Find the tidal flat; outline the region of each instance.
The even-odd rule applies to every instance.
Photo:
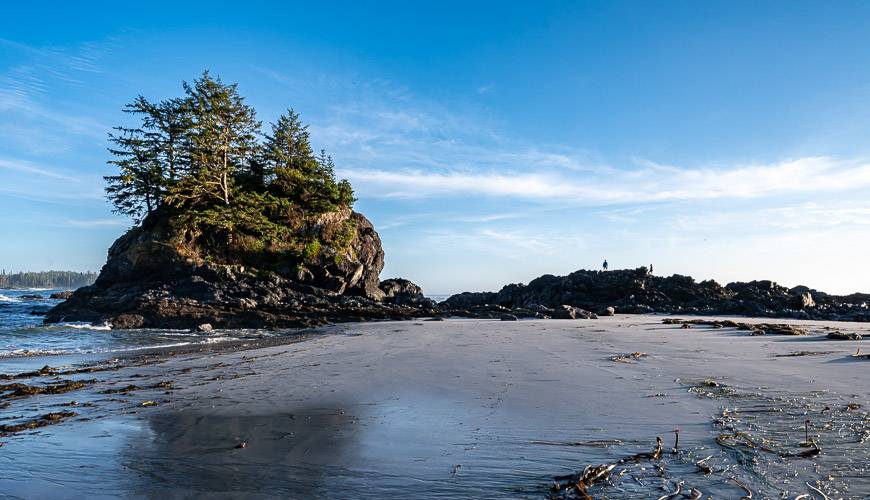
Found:
[[[870,494],[870,360],[858,355],[870,350],[866,340],[833,340],[830,332],[867,333],[865,324],[787,320],[806,335],[751,335],[749,331],[712,324],[664,323],[661,315],[618,315],[594,320],[469,320],[377,322],[336,325],[312,332],[294,342],[263,345],[230,344],[198,352],[165,350],[129,358],[74,360],[48,357],[4,364],[0,408],[0,490],[6,497],[97,498],[101,497],[414,498],[640,498],[770,498],[867,498]],[[741,322],[771,322],[742,318]]]

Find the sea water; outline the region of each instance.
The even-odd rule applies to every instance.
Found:
[[[43,325],[44,312],[62,301],[48,298],[51,294],[60,290],[32,289],[9,290],[0,288],[0,360],[23,357],[58,355],[104,354],[131,352],[144,349],[213,343],[274,335],[277,333],[257,330],[214,331],[206,334],[184,330],[152,329],[124,330],[112,330],[109,325],[74,322]]]

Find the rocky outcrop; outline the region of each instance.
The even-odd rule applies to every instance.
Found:
[[[129,231],[115,242],[109,250],[108,259],[95,283],[77,290],[47,313],[45,322],[78,321],[106,322],[119,329],[142,328],[176,328],[195,329],[207,325],[217,328],[307,327],[325,323],[374,319],[402,319],[437,314],[434,302],[424,297],[420,288],[407,280],[388,280],[382,284],[378,277],[384,263],[384,254],[378,234],[365,216],[348,210],[323,214],[306,230],[327,233],[350,222],[356,230],[346,247],[335,251],[322,251],[304,264],[258,268],[249,265],[218,263],[198,258],[191,251],[181,251],[172,236],[170,227],[162,221],[150,221]]]
[[[561,308],[568,306],[589,311],[600,311],[604,315],[625,313],[737,314],[737,315],[859,321],[870,321],[870,294],[858,294],[835,296],[805,287],[787,288],[768,280],[730,283],[724,286],[712,280],[697,282],[689,276],[675,275],[667,277],[653,276],[644,267],[630,270],[596,271],[580,270],[565,276],[544,275],[526,284],[508,284],[497,292],[466,292],[452,296],[439,304],[441,308],[454,314],[476,317],[519,310],[530,310],[542,316],[562,317],[567,316]]]
[[[438,305],[431,299],[425,297],[421,288],[417,285],[406,279],[400,278],[392,278],[380,282],[379,288],[383,294],[383,300],[388,303],[418,307],[434,308]]]

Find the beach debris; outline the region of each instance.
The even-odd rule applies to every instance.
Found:
[[[671,451],[672,454],[676,454],[679,453],[679,437],[680,429],[676,427],[673,431],[675,436],[674,445]]]
[[[656,448],[650,452],[638,453],[621,459],[615,462],[596,465],[587,465],[582,472],[573,474],[554,477],[555,482],[550,490],[552,496],[557,495],[564,497],[573,494],[585,500],[591,500],[592,498],[588,491],[593,484],[607,478],[618,465],[649,460],[659,460],[662,456],[662,439],[659,435],[656,439]]]
[[[158,406],[159,404],[158,402],[151,400],[147,400],[141,403],[142,408],[143,407],[149,407]]]
[[[126,394],[135,391],[141,390],[142,388],[138,386],[130,384],[126,386],[118,388],[104,389],[106,390],[99,391],[99,394]]]
[[[740,497],[740,500],[751,500],[753,497],[753,493],[746,485],[741,482],[736,478],[731,478],[733,482],[734,482],[742,489],[746,492],[746,495]]]
[[[456,476],[459,472],[462,466],[461,464],[456,464],[451,468],[450,475],[452,477]]]
[[[8,424],[0,425],[0,436],[5,436],[11,434],[42,427],[58,423],[66,419],[78,415],[74,412],[66,411],[54,412],[45,414],[33,419],[22,422],[18,424]]]
[[[815,356],[833,354],[837,351],[794,351],[789,353],[781,354],[775,354],[774,357],[792,357]]]
[[[616,439],[611,440],[599,440],[577,441],[559,441],[533,440],[529,441],[530,444],[543,445],[566,446],[576,446],[599,447],[615,446],[623,444],[623,441]]]
[[[95,379],[89,380],[63,380],[43,385],[31,385],[20,383],[0,384],[0,398],[5,399],[17,399],[42,394],[61,394],[82,388],[88,385],[95,383]]]
[[[748,331],[750,335],[805,335],[808,333],[806,330],[787,323],[756,323],[738,322],[731,320],[718,320],[696,319],[689,320],[677,318],[666,318],[662,320],[663,324],[681,325],[682,328],[687,328],[693,325],[699,325],[710,326],[714,328],[735,328],[739,330]]]
[[[610,475],[611,471],[616,467],[616,463],[610,464],[602,464],[595,466],[586,466],[582,473],[565,476],[560,476],[555,478],[556,482],[551,489],[552,493],[563,492],[570,493],[572,490],[582,498],[590,500],[593,498],[588,494],[589,487]]]
[[[713,470],[706,462],[714,456],[710,455],[706,457],[695,462],[695,463],[699,470],[702,474],[707,475],[712,474]]]
[[[649,355],[643,352],[633,352],[610,357],[610,361],[619,362],[630,363],[632,360],[636,360]]]
[[[682,491],[682,487],[684,483],[685,482],[681,481],[677,483],[676,490],[673,492],[662,496],[657,499],[660,500],[665,500],[669,499],[674,498],[680,495]]]
[[[195,329],[196,332],[205,333],[209,333],[213,331],[213,326],[209,323],[205,323],[198,325]]]
[[[856,353],[850,356],[855,358],[870,359],[870,354],[865,353],[861,353],[860,348],[860,346],[856,351]]]
[[[827,334],[827,338],[833,340],[837,340],[858,341],[862,339],[862,335],[857,332],[843,332],[839,330],[832,330]]]
[[[685,325],[695,325],[710,326],[714,328],[723,328],[725,327],[736,328],[741,324],[731,320],[719,320],[693,319],[689,320],[677,318],[666,318],[662,320],[662,324]]]
[[[816,487],[812,486],[809,482],[806,482],[806,485],[812,490],[822,496],[823,500],[829,500],[829,498],[826,494]]]
[[[248,444],[244,441],[238,442],[235,446],[236,449],[244,449],[248,447]]]

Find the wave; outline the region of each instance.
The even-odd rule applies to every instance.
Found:
[[[14,297],[10,297],[3,294],[0,294],[0,302],[18,302],[22,301],[18,298]]]
[[[90,323],[69,322],[71,323],[60,323],[55,326],[61,327],[65,327],[77,329],[97,330],[102,331],[106,331],[111,330],[111,325],[106,323],[99,325],[95,325]]]
[[[0,350],[0,358],[9,357],[21,357],[44,356],[70,354],[75,354],[82,353],[82,351],[55,349],[33,349],[19,348],[21,349],[5,350]]]

